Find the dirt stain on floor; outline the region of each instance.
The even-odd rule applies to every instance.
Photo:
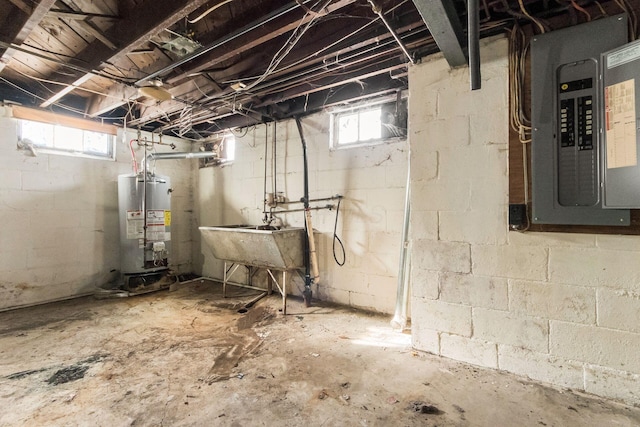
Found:
[[[63,368],[57,371],[48,379],[47,378],[47,383],[51,385],[58,385],[78,380],[84,377],[85,373],[88,371],[89,367],[88,365],[74,365],[67,367]]]
[[[221,352],[215,358],[212,366],[208,373],[206,382],[210,384],[228,379],[232,376],[234,368],[236,368],[241,360],[253,352],[261,343],[261,339],[252,328],[266,325],[273,321],[275,317],[275,312],[268,307],[258,306],[250,309],[245,313],[241,314],[236,323],[236,327],[229,331],[223,339],[224,343],[220,346]]]
[[[564,390],[558,390],[500,372],[470,366],[411,350],[409,342],[391,335],[388,318],[319,303],[307,309],[301,299],[291,298],[288,304],[289,317],[277,314],[282,303],[277,294],[263,299],[243,315],[234,310],[236,302],[245,304],[256,295],[238,292],[222,299],[221,285],[207,282],[166,292],[118,300],[81,299],[36,310],[18,311],[0,318],[0,327],[33,324],[21,334],[0,334],[0,408],[0,425],[195,425],[362,426],[434,426],[517,425],[527,427],[573,425],[590,426],[615,425],[632,427],[640,425],[640,409]],[[39,319],[58,320],[65,328],[51,330],[51,323],[35,326]],[[75,313],[91,313],[92,320],[62,320]]]
[[[91,366],[107,358],[110,355],[103,353],[98,353],[73,364],[56,370],[46,381],[49,385],[58,385],[78,380],[84,377]],[[11,374],[5,377],[10,380],[20,380],[30,376],[55,369],[48,367],[46,368],[42,368],[22,371]]]

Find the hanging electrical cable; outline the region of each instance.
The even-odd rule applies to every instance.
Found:
[[[225,0],[223,1],[218,3],[208,9],[197,17],[192,20],[187,19],[187,22],[192,24],[196,23],[217,9],[233,1],[234,0]]]
[[[132,157],[132,165],[134,172],[135,175],[138,175],[139,171],[138,170],[138,166],[137,161],[133,147],[133,143],[137,141],[136,139],[132,139],[129,144],[131,157]]]
[[[275,54],[263,74],[254,81],[239,90],[245,92],[250,90],[266,79],[269,75],[273,73],[278,66],[291,51],[300,40],[305,33],[314,25],[319,17],[322,16],[320,12],[314,12],[313,10],[310,12],[306,12],[304,17],[300,21],[298,25],[284,44]],[[318,9],[321,11],[327,7],[331,2],[333,0],[326,0]],[[309,15],[313,16],[303,27],[303,24]]]
[[[525,7],[523,1],[524,0],[518,0],[519,5],[521,12],[535,24],[539,29],[541,33],[545,33],[545,29],[541,22],[537,19],[531,15],[529,13]]]
[[[333,240],[332,244],[333,254],[334,259],[337,265],[344,266],[346,259],[346,252],[342,240],[338,237],[337,233],[337,229],[339,214],[340,206],[342,198],[343,197],[339,197],[336,208],[336,213],[333,234]],[[336,242],[338,243],[341,249],[342,253],[342,261],[339,261],[336,254]]]
[[[516,21],[513,26],[509,37],[510,111],[510,124],[513,131],[517,133],[522,146],[523,177],[524,185],[524,204],[528,206],[529,200],[528,145],[531,141],[531,135],[532,129],[531,122],[525,112],[524,93],[524,87],[526,68],[526,58],[530,45],[524,32]],[[524,231],[528,230],[530,224],[527,207],[526,212],[526,225],[524,229],[517,231]]]
[[[510,32],[509,41],[510,102],[511,111],[510,118],[510,123],[513,130],[518,134],[519,138],[522,143],[527,143],[531,141],[531,124],[530,120],[525,113],[524,100],[524,84],[526,69],[526,56],[530,47],[524,32],[516,21]]]

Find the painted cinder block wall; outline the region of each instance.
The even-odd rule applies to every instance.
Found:
[[[412,179],[412,338],[416,348],[472,364],[500,369],[557,385],[640,404],[640,236],[627,236],[551,233],[507,232],[508,183],[508,44],[505,38],[482,41],[482,90],[470,92],[467,69],[450,70],[442,57],[438,55],[410,68],[410,142]]]
[[[129,153],[128,140],[137,136],[135,132],[127,132],[127,144],[118,135],[116,161],[101,160],[40,153],[35,158],[17,149],[17,122],[11,116],[10,108],[0,107],[0,310],[41,303],[92,293],[95,288],[117,278],[120,269],[117,193],[117,175],[131,172],[131,157]],[[191,272],[192,237],[195,226],[192,213],[195,171],[197,167],[192,160],[157,161],[157,172],[171,177],[174,190],[172,194],[172,262],[178,272]],[[190,144],[174,138],[168,138],[164,141],[177,143],[177,150],[191,150]],[[136,152],[139,160],[144,156],[140,147]],[[168,147],[157,147],[158,151],[164,151]]]
[[[329,114],[323,113],[302,118],[302,125],[307,143],[309,171],[309,194],[311,199],[327,197],[337,194],[344,196],[340,209],[337,231],[346,248],[346,265],[338,267],[333,258],[332,245],[335,211],[312,211],[313,225],[315,229],[321,279],[318,286],[313,286],[313,296],[321,299],[387,313],[394,311],[402,225],[408,156],[406,141],[367,147],[362,147],[330,151],[329,146]],[[204,168],[199,171],[198,192],[198,216],[200,225],[262,224],[265,146],[268,140],[267,161],[271,164],[271,144],[274,125],[270,123],[249,129],[245,136],[236,136],[236,158],[233,163],[223,167]],[[277,190],[285,193],[289,200],[299,200],[303,195],[303,158],[299,134],[294,119],[276,123],[277,165]],[[201,246],[203,273],[208,277],[222,278],[223,263],[215,259],[207,247]],[[280,216],[287,226],[303,226],[303,214],[299,212]],[[295,295],[300,295],[304,283],[297,279],[290,288]],[[271,191],[271,169],[269,164],[267,175],[267,191]],[[338,248],[337,258],[343,257]],[[289,208],[300,208],[300,203]],[[233,277],[242,280],[244,275]]]

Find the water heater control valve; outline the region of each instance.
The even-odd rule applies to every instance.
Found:
[[[152,248],[154,253],[162,252],[166,250],[166,247],[165,242],[153,242],[153,244]]]

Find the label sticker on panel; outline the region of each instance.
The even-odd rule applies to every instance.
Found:
[[[165,211],[163,210],[148,210],[147,213],[147,225],[160,225],[164,226],[165,224]]]
[[[635,80],[631,79],[626,81],[605,87],[605,120],[607,169],[633,166],[637,166],[636,120],[635,107]]]
[[[133,210],[131,211],[127,211],[126,229],[126,233],[127,239],[138,239],[144,237],[144,219],[141,210]]]

